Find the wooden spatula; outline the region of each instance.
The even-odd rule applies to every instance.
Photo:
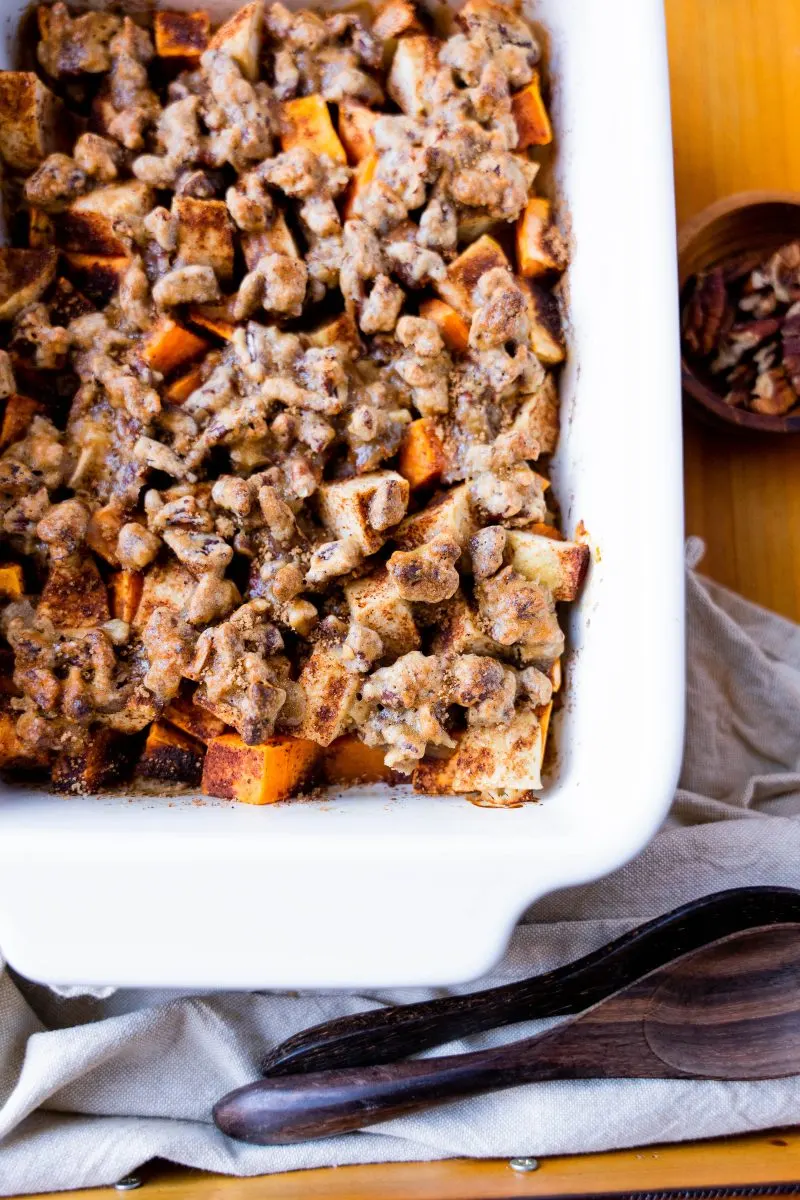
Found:
[[[231,1136],[257,1144],[283,1144],[337,1134],[456,1099],[537,1081],[574,1078],[691,1078],[737,1080],[777,1078],[800,1073],[800,926],[794,922],[732,934],[653,972],[547,1033],[498,1048],[462,1055],[260,1080],[230,1093],[215,1106],[214,1119],[220,1129]]]

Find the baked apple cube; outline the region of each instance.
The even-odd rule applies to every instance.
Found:
[[[526,706],[518,708],[512,721],[507,726],[469,727],[460,738],[455,753],[448,759],[440,760],[430,759],[423,761],[413,774],[414,791],[434,794],[446,794],[508,792],[510,802],[524,798],[520,793],[540,790],[542,786],[541,774],[549,715]]]
[[[136,767],[136,774],[141,777],[171,783],[180,783],[196,788],[201,782],[205,749],[202,744],[164,721],[157,721],[152,724],[148,732],[144,747]]]
[[[558,395],[553,377],[549,374],[540,388],[535,392],[525,398],[513,421],[512,432],[525,434],[534,438],[539,444],[540,454],[552,454],[556,448],[559,432],[559,412]]]
[[[345,100],[338,105],[338,136],[345,149],[348,161],[353,166],[375,151],[373,128],[379,114],[363,105]]]
[[[209,744],[204,763],[201,788],[203,792],[209,795],[256,805],[264,805],[294,796],[309,783],[321,751],[315,743],[304,739],[287,736],[276,736],[259,745],[249,746],[235,733],[229,733],[213,739]]]
[[[468,485],[462,484],[434,497],[426,508],[405,518],[391,536],[393,541],[401,550],[409,550],[429,542],[437,535],[446,535],[458,543],[463,549],[474,532],[476,527],[470,503]]]
[[[343,312],[338,316],[318,326],[304,335],[309,345],[320,348],[324,348],[345,343],[354,355],[360,355],[362,348],[361,338],[355,321],[351,313]]]
[[[388,470],[375,472],[345,480],[322,484],[318,489],[317,498],[320,516],[326,528],[337,538],[353,537],[365,555],[374,554],[387,539],[384,530],[375,526],[374,521],[373,503],[388,486],[397,489],[398,499],[404,510],[407,506],[410,488],[407,481],[397,472]]]
[[[571,601],[577,598],[587,571],[590,551],[588,545],[555,539],[525,530],[508,530],[506,544],[509,563],[520,575],[547,588],[556,600]]]
[[[33,249],[39,249],[55,245],[56,238],[53,220],[44,210],[33,207],[28,210],[28,246]]]
[[[209,42],[209,48],[223,51],[237,63],[245,77],[253,83],[258,77],[264,19],[264,9],[263,0],[255,1],[240,9],[218,29]]]
[[[541,81],[538,71],[534,71],[532,81],[520,91],[512,95],[511,100],[512,115],[516,124],[518,136],[517,149],[524,150],[534,145],[545,145],[552,142],[552,129],[550,119],[541,94]]]
[[[110,619],[110,613],[107,589],[92,558],[88,556],[80,559],[72,558],[59,561],[52,564],[42,591],[37,613],[50,619],[57,630],[80,630],[103,624]]]
[[[565,360],[566,350],[562,327],[560,308],[557,297],[551,292],[528,279],[519,279],[518,282],[525,298],[530,324],[530,347],[544,365],[557,365]]]
[[[387,40],[397,38],[401,35],[420,30],[421,26],[414,5],[407,0],[387,0],[378,9],[373,23],[372,30],[375,35],[382,40]]]
[[[233,274],[234,251],[231,221],[225,203],[220,200],[206,200],[185,196],[175,196],[172,203],[172,212],[178,222],[177,265],[209,265],[220,279],[229,278]]]
[[[289,150],[297,146],[301,146],[319,155],[325,155],[338,162],[347,163],[347,155],[333,125],[327,103],[321,95],[315,94],[286,101],[281,106],[281,146],[283,150]]]
[[[155,13],[154,23],[155,48],[157,56],[164,58],[175,58],[189,60],[198,59],[207,47],[210,29],[210,18],[206,11],[200,10],[191,12],[177,11],[160,11]]]
[[[153,189],[138,179],[97,188],[74,201],[58,221],[59,242],[66,250],[103,256],[127,255],[132,242],[142,234],[144,219],[154,206],[155,196]]]
[[[289,228],[283,213],[277,210],[269,227],[263,231],[244,233],[241,238],[242,249],[248,271],[252,271],[263,255],[272,253],[285,255],[294,258],[300,257],[295,239]]]
[[[9,321],[24,308],[38,299],[53,280],[58,259],[57,251],[53,248],[23,249],[4,247],[0,249],[0,321]]]
[[[306,701],[305,715],[297,735],[321,746],[327,746],[343,733],[348,719],[350,709],[359,691],[361,679],[357,673],[349,671],[342,663],[334,647],[317,644],[300,672],[298,681],[305,695]]]
[[[86,536],[86,542],[90,549],[112,566],[120,566],[116,551],[119,532],[125,520],[124,513],[117,504],[111,503],[95,510],[91,514]]]
[[[159,607],[165,607],[176,613],[185,612],[198,582],[187,568],[176,562],[171,561],[163,564],[156,563],[150,566],[145,574],[142,593],[133,622],[134,629],[140,630],[145,627],[154,610]]]
[[[351,619],[376,632],[381,638],[386,656],[396,658],[420,647],[421,642],[410,604],[399,595],[385,568],[381,568],[378,572],[346,584],[344,590]]]
[[[100,729],[88,733],[86,744],[79,750],[62,752],[57,755],[51,767],[51,778],[53,789],[59,792],[84,795],[94,793],[116,782],[130,765],[132,743],[112,730]]]
[[[29,172],[37,168],[48,155],[58,149],[58,128],[62,112],[62,103],[40,80],[34,72],[0,71],[0,156],[12,169]]]
[[[552,220],[552,208],[549,200],[539,197],[532,197],[517,222],[516,243],[518,269],[522,275],[532,277],[563,271],[567,264],[562,236]]]
[[[127,256],[101,256],[90,254],[66,252],[64,256],[67,274],[73,285],[100,308],[109,303],[119,288],[122,278],[133,260]]]
[[[476,611],[470,606],[463,594],[457,593],[447,605],[433,638],[432,649],[435,654],[475,654],[498,658],[509,657],[509,650],[493,640],[481,629]]]
[[[401,38],[397,45],[387,80],[387,92],[405,114],[412,117],[421,117],[428,113],[426,90],[439,68],[439,53],[442,43],[436,38],[421,34]]]
[[[475,309],[474,291],[482,275],[493,268],[505,268],[510,270],[510,264],[499,243],[485,234],[462,252],[448,267],[444,278],[435,282],[435,287],[441,298],[465,318],[470,318]]]

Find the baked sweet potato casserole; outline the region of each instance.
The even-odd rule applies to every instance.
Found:
[[[536,194],[537,156],[552,141],[534,30],[511,8],[491,0],[468,0],[445,38],[406,0],[390,0],[369,21],[351,12],[324,14],[254,1],[214,32],[205,12],[159,12],[142,24],[112,12],[73,13],[61,3],[39,9],[35,66],[0,74],[0,139],[12,247],[0,251],[0,388],[5,406],[0,433],[0,515],[7,562],[1,569],[3,652],[0,761],[7,769],[48,771],[56,789],[91,792],[125,778],[167,780],[257,804],[292,796],[314,784],[411,778],[419,792],[470,794],[481,803],[513,804],[540,789],[542,757],[564,641],[555,606],[577,597],[589,549],[560,535],[545,466],[558,435],[556,372],[565,355],[557,283],[568,258],[548,200]]]

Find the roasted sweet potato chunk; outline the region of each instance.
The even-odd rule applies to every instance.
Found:
[[[343,207],[343,216],[347,220],[356,215],[356,203],[373,179],[378,163],[378,156],[374,153],[370,153],[357,164],[345,196]]]
[[[28,244],[31,249],[40,249],[55,245],[55,228],[51,217],[41,209],[35,208],[30,208],[28,214]]]
[[[13,170],[32,171],[52,152],[58,149],[62,104],[33,72],[0,71],[0,156]]]
[[[0,769],[27,770],[43,769],[47,764],[47,757],[45,753],[32,750],[20,739],[16,732],[16,724],[19,714],[2,708],[0,712]]]
[[[140,353],[144,362],[153,369],[167,375],[204,354],[210,344],[168,316],[161,316],[140,344]]]
[[[0,321],[10,320],[24,308],[38,299],[54,278],[58,257],[56,250],[50,247],[39,249],[20,249],[4,247],[0,249]]]
[[[68,252],[64,256],[69,277],[76,287],[98,306],[103,307],[113,298],[119,287],[122,277],[132,261],[130,257],[124,256],[107,257],[90,254]]]
[[[90,517],[86,538],[87,545],[100,557],[113,566],[119,566],[116,550],[118,536],[125,519],[124,514],[115,504],[109,504],[96,509]]]
[[[348,161],[353,165],[358,163],[372,153],[375,149],[372,131],[379,114],[363,105],[350,101],[343,101],[338,107],[338,134],[346,152]]]
[[[12,395],[7,400],[3,414],[2,425],[0,425],[0,452],[25,436],[32,420],[36,415],[44,412],[44,406],[38,401],[29,397],[20,395]]]
[[[518,137],[517,149],[522,150],[534,145],[546,145],[552,141],[552,129],[550,119],[541,94],[541,81],[538,71],[534,71],[532,80],[525,88],[511,96],[512,114],[517,127]]]
[[[321,95],[316,94],[286,101],[281,105],[281,146],[285,151],[301,145],[319,155],[325,155],[341,163],[347,163],[347,155],[333,125],[327,104]]]
[[[529,200],[517,223],[516,244],[518,269],[522,275],[532,277],[563,271],[566,266],[566,255],[561,234],[553,224],[551,204],[546,198],[534,197]]]
[[[178,405],[184,403],[188,398],[202,383],[202,373],[200,367],[194,367],[176,379],[166,389],[165,398],[169,403]]]
[[[110,614],[107,589],[92,558],[88,556],[81,558],[71,558],[53,563],[43,589],[37,611],[40,615],[48,617],[57,629],[83,629],[102,624],[110,619]]]
[[[122,620],[129,624],[133,622],[142,594],[144,580],[143,573],[123,570],[111,574],[108,579],[108,585],[111,613],[112,617]]]
[[[195,704],[190,696],[180,695],[170,702],[163,714],[164,720],[191,737],[206,744],[226,731],[225,724],[205,708]]]
[[[164,11],[156,12],[154,20],[154,29],[156,53],[160,58],[190,60],[198,59],[207,47],[210,30],[210,18],[206,11],[201,10],[192,12],[178,11]]]
[[[411,422],[406,429],[399,452],[398,469],[407,481],[412,490],[433,485],[440,477],[446,465],[444,450],[433,419],[423,417]]]
[[[348,787],[377,782],[393,783],[398,781],[398,775],[384,764],[384,751],[380,748],[367,746],[354,735],[350,734],[337,739],[325,750],[322,761],[322,772],[327,784]]]
[[[204,748],[201,743],[165,721],[156,721],[149,729],[144,747],[136,767],[136,774],[141,777],[171,783],[183,783],[190,787],[199,787],[203,771]]]
[[[0,565],[0,597],[4,600],[11,600],[19,598],[24,592],[24,579],[21,565],[16,563]]]
[[[432,298],[422,302],[419,311],[421,317],[433,321],[437,326],[445,344],[450,350],[459,353],[466,353],[469,347],[469,325],[455,308],[441,300]]]
[[[205,330],[226,341],[231,340],[237,326],[228,307],[223,305],[190,306],[187,314],[191,323]]]
[[[309,740],[286,736],[273,737],[261,745],[249,746],[234,732],[213,739],[209,744],[202,773],[202,790],[210,795],[256,805],[269,804],[295,795],[308,784],[320,754],[319,746]]]

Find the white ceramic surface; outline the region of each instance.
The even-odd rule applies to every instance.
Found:
[[[514,922],[528,904],[548,891],[595,878],[619,866],[643,846],[664,817],[677,778],[682,744],[684,667],[680,408],[673,194],[665,40],[661,0],[541,0],[532,10],[551,32],[559,183],[576,245],[569,281],[572,355],[563,380],[563,429],[554,480],[570,533],[582,519],[597,551],[585,593],[571,615],[567,703],[555,726],[559,762],[541,803],[512,810],[483,810],[456,798],[432,799],[372,789],[327,801],[261,808],[170,799],[62,798],[7,788],[0,799],[0,947],[21,973],[49,982],[222,988],[441,984],[476,977],[501,955]],[[12,50],[17,8],[6,0],[6,63]]]

